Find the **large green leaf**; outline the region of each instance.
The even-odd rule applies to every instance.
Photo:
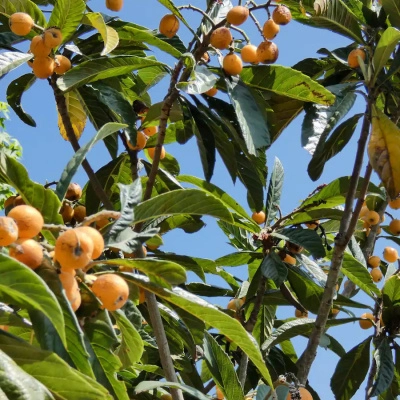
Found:
[[[391,347],[388,339],[384,337],[375,351],[374,356],[376,363],[377,370],[374,384],[373,385],[371,393],[371,397],[379,395],[384,392],[389,388],[392,383],[394,376],[394,362]]]
[[[234,367],[227,353],[222,350],[222,349],[213,337],[207,332],[205,332],[204,345],[204,357],[209,370],[214,380],[224,395],[226,400],[235,400],[243,398],[244,394]]]
[[[10,106],[22,121],[31,126],[36,127],[36,123],[31,116],[24,111],[21,104],[21,99],[24,92],[29,89],[31,85],[35,82],[36,78],[33,74],[26,74],[19,77],[10,83],[7,89],[7,101]]]
[[[331,92],[318,83],[302,73],[289,67],[274,65],[269,66],[256,66],[244,68],[240,76],[244,83],[256,89],[268,91],[298,100],[325,105],[333,104],[335,97]]]
[[[90,13],[86,13],[83,18],[82,23],[87,24],[93,27],[98,30],[103,39],[104,43],[104,48],[100,55],[102,56],[106,55],[111,52],[118,46],[119,40],[118,34],[116,30],[106,24],[101,13],[97,12],[92,12]]]
[[[274,252],[269,252],[263,260],[260,267],[262,272],[263,276],[274,281],[275,285],[278,287],[286,280],[287,276],[287,268],[278,255]]]
[[[57,0],[55,4],[48,23],[48,27],[56,26],[61,29],[63,39],[63,43],[67,42],[71,36],[75,34],[76,30],[80,24],[82,20],[86,7],[86,3],[82,0]]]
[[[221,257],[215,260],[216,266],[228,266],[235,267],[251,263],[256,260],[260,260],[265,256],[261,252],[247,251],[242,251],[240,252],[232,253]]]
[[[43,280],[29,268],[14,259],[3,254],[0,254],[0,296],[4,302],[10,303],[29,310],[36,310],[41,312],[50,320],[60,337],[64,345],[66,344],[66,339],[64,327],[64,320],[61,308],[54,295]]]
[[[4,52],[0,53],[0,77],[1,77],[5,75],[12,70],[16,68],[30,60],[32,58],[32,54],[23,53],[15,52]]]
[[[399,306],[400,304],[400,277],[396,274],[391,277],[386,281],[384,286],[382,289],[383,306],[386,307]]]
[[[124,75],[133,71],[148,67],[157,66],[163,66],[163,64],[151,58],[132,56],[115,56],[117,57],[95,59],[83,62],[79,65],[73,68],[64,75],[57,79],[57,83],[60,89],[64,91],[68,91],[83,85],[86,83],[93,82],[104,79],[117,76]],[[0,61],[0,69],[1,67],[1,59]]]
[[[195,189],[181,189],[162,194],[156,197],[141,203],[135,207],[135,216],[134,221],[135,223],[158,217],[165,215],[180,214],[185,213],[199,215],[207,215],[215,217],[231,223],[233,222],[232,215],[223,203],[215,197],[203,191]]]
[[[353,348],[340,359],[337,365],[334,373],[331,379],[331,388],[337,400],[347,400],[352,398],[364,380],[370,366],[370,349],[371,337],[368,338]]]
[[[259,371],[268,384],[272,387],[272,381],[268,370],[266,367],[259,349],[240,323],[227,315],[202,299],[178,287],[170,290],[155,286],[146,281],[144,277],[137,274],[131,274],[123,273],[124,278],[144,288],[153,292],[160,297],[182,309],[188,313],[193,315],[210,326],[219,330],[221,334],[226,335],[246,353]]]
[[[282,165],[279,159],[275,158],[273,170],[271,175],[267,194],[266,203],[266,226],[270,226],[274,220],[278,212],[283,185],[284,175],[284,170]]]
[[[10,357],[27,373],[39,381],[49,389],[56,399],[63,400],[87,400],[112,399],[107,390],[93,379],[71,367],[55,354],[48,351],[45,351],[30,345],[24,341],[13,337],[1,330],[0,331],[0,349]]]
[[[400,28],[400,6],[397,0],[382,0],[381,4],[385,11],[392,25],[398,28]]]
[[[7,400],[7,399],[30,400],[54,400],[54,398],[46,387],[41,383],[21,369],[7,354],[0,350],[0,398]],[[4,394],[5,397],[1,396]]]

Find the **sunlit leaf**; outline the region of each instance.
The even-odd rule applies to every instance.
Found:
[[[279,159],[275,157],[274,165],[269,184],[267,196],[266,211],[266,225],[269,227],[274,220],[278,212],[283,185],[284,176],[284,172],[283,167]]]
[[[0,53],[0,77],[1,77],[5,75],[12,70],[16,68],[25,63],[32,58],[32,54],[21,53],[17,52],[4,52]]]

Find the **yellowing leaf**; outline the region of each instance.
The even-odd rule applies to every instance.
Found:
[[[86,124],[87,116],[85,110],[80,101],[78,92],[74,90],[64,94],[66,101],[67,106],[68,114],[71,120],[71,122],[76,138],[79,139],[82,134]],[[58,112],[58,124],[61,136],[66,140],[69,140],[60,114]]]
[[[390,197],[395,199],[400,193],[400,129],[380,110],[373,106],[372,109],[372,128],[370,140],[368,146],[368,154],[370,162],[373,168],[379,176]]]

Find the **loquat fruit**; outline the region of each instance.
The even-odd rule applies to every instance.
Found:
[[[168,15],[163,16],[161,20],[160,19],[159,29],[160,33],[161,33],[166,36],[166,37],[171,38],[176,34],[179,29],[180,25],[179,19],[173,14],[166,14]]]
[[[361,218],[365,216],[369,211],[368,207],[366,205],[362,206],[362,207],[360,211],[359,218]]]
[[[222,27],[215,29],[212,33],[210,37],[210,45],[214,47],[221,50],[228,48],[233,39],[231,33],[229,29],[225,27]]]
[[[213,97],[218,93],[218,89],[214,87],[210,89],[203,94],[205,94],[211,97]]]
[[[16,12],[11,15],[9,19],[9,23],[10,29],[13,33],[20,36],[24,36],[30,33],[30,32],[34,25],[34,21],[30,15],[26,13],[22,12]]]
[[[390,222],[389,227],[389,232],[396,236],[400,235],[400,220],[398,219],[394,219]]]
[[[373,321],[375,320],[374,316],[370,313],[363,313],[360,318],[362,319],[360,321],[359,319],[359,324],[362,329],[368,329],[374,326],[374,325]]]
[[[51,48],[45,45],[42,35],[38,35],[33,37],[31,42],[30,45],[30,52],[36,57],[44,57],[48,56],[51,52]]]
[[[304,312],[301,311],[297,309],[295,311],[295,317],[298,318],[308,318],[308,311]]]
[[[74,210],[72,206],[69,203],[65,202],[64,202],[60,209],[59,213],[60,213],[63,219],[64,223],[70,223],[74,215]]]
[[[375,211],[371,210],[373,211],[369,211],[364,217],[364,220],[370,225],[372,226],[377,224],[380,222],[380,218],[379,214]]]
[[[258,63],[257,52],[257,48],[256,46],[251,44],[246,44],[241,50],[241,57],[243,62],[254,63]]]
[[[390,208],[395,209],[395,210],[400,209],[400,198],[397,198],[397,199],[389,201],[388,205],[389,205]]]
[[[280,30],[280,26],[272,19],[269,19],[264,23],[263,28],[263,37],[264,35],[265,39],[270,40],[272,39],[278,34]]]
[[[62,42],[63,39],[62,36],[61,30],[57,27],[51,27],[47,29],[46,29],[43,34],[43,40],[46,46],[51,48],[55,48],[59,46]]]
[[[228,75],[238,75],[242,71],[243,67],[242,61],[240,57],[234,53],[230,53],[224,57],[223,62],[223,68],[224,72]]]
[[[35,57],[32,64],[32,69],[35,76],[40,79],[46,79],[50,77],[54,72],[55,64],[54,59],[48,56],[44,57]]]
[[[303,387],[299,387],[298,390],[299,390],[300,398],[298,396],[297,398],[301,400],[313,400],[313,398],[311,394],[307,389]],[[289,393],[286,398],[286,400],[292,400],[292,397],[290,393]]]
[[[155,155],[155,147],[147,148],[149,157],[153,160]],[[164,146],[162,146],[161,151],[160,160],[164,159],[166,155],[166,152]]]
[[[399,258],[397,250],[395,248],[391,247],[387,246],[389,247],[385,247],[383,253],[383,257],[387,262],[391,263],[395,262]]]
[[[17,195],[19,196],[16,196],[13,203],[14,207],[20,205],[22,205],[26,204],[21,195]]]
[[[127,144],[130,149],[135,151],[139,151],[143,149],[146,145],[147,139],[146,135],[141,131],[137,131],[136,144],[134,146],[130,140],[127,140]]]
[[[58,75],[62,75],[66,72],[71,69],[72,65],[70,60],[66,57],[62,55],[56,55],[55,58],[55,67],[54,72]]]
[[[378,268],[380,265],[381,260],[379,256],[370,256],[368,260],[368,264],[373,268]]]
[[[366,54],[364,50],[360,48],[356,48],[358,49],[353,49],[349,54],[347,59],[349,67],[353,68],[357,68],[360,66],[358,58],[359,56],[364,62],[366,58]]]
[[[241,6],[235,6],[229,10],[226,16],[227,22],[233,25],[239,26],[245,22],[249,16],[249,10],[247,7]]]
[[[87,226],[82,226],[74,229],[77,231],[82,232],[89,236],[93,242],[93,246],[92,259],[96,259],[100,257],[104,250],[104,246],[105,246],[103,237],[100,233],[99,231],[94,228]]]
[[[284,258],[283,261],[287,263],[292,265],[296,265],[297,262],[295,258],[290,255],[286,253]]]
[[[67,189],[67,191],[65,195],[65,198],[70,201],[73,201],[78,200],[81,198],[82,194],[82,190],[81,186],[77,183],[70,183]]]
[[[257,48],[257,57],[258,61],[262,63],[269,64],[273,63],[277,60],[279,55],[279,51],[277,46],[275,43],[268,41],[263,41]]]
[[[253,212],[252,217],[251,217],[256,223],[260,225],[261,224],[265,223],[266,216],[264,212],[262,211],[258,212]]]
[[[11,209],[14,205],[14,200],[15,200],[17,196],[15,195],[14,195],[7,198],[4,203],[4,209],[6,210],[6,214],[7,214],[9,210],[7,210],[7,208]]]
[[[308,229],[312,229],[314,230],[319,226],[320,222],[319,220],[317,221],[316,221],[305,223],[305,224]]]
[[[12,218],[16,223],[18,227],[18,237],[21,238],[28,239],[32,238],[38,234],[42,230],[44,222],[43,217],[40,212],[33,207],[28,205],[19,205],[10,210],[8,217]]]
[[[79,223],[83,221],[86,217],[86,207],[82,205],[77,205],[74,209],[74,217],[75,221]]]
[[[40,266],[43,260],[43,248],[39,243],[32,239],[18,239],[15,243],[9,250],[10,257],[14,258],[20,262],[26,265],[31,269],[35,269]]]
[[[279,25],[285,25],[287,24],[291,21],[292,17],[291,13],[288,7],[282,5],[278,5],[274,10],[272,14],[272,18],[275,23]]]
[[[114,311],[119,309],[125,304],[128,299],[129,293],[129,288],[125,280],[119,276],[114,274],[104,274],[97,277],[91,288],[93,292],[99,299],[102,303],[102,307],[110,311]]]
[[[383,275],[380,269],[378,268],[373,268],[370,272],[372,279],[375,283],[377,283],[381,281],[383,277]]]
[[[222,400],[224,399],[224,395],[219,387],[217,385],[216,390],[216,396],[218,400]]]
[[[65,291],[66,296],[72,307],[75,312],[81,303],[81,296],[78,284],[75,278],[75,270],[66,270],[62,269],[58,276],[61,282],[62,286]]]
[[[8,246],[13,243],[18,239],[18,227],[14,220],[12,218],[4,216],[0,216],[0,246]]]
[[[155,135],[158,131],[158,127],[156,126],[151,126],[146,128],[145,129],[144,127],[143,132],[146,136],[151,137]]]
[[[234,310],[232,311],[237,311],[241,309],[242,306],[244,305],[245,301],[243,298],[234,298],[230,300],[227,305],[227,309]]]
[[[106,8],[112,11],[116,12],[121,10],[123,5],[123,0],[106,0]]]

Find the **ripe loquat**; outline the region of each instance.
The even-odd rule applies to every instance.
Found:
[[[166,37],[171,38],[176,34],[179,29],[180,25],[179,19],[173,14],[166,14],[168,15],[163,16],[161,20],[160,19],[159,29],[160,33],[161,33],[166,36]]]
[[[251,218],[259,225],[264,223],[265,221],[266,216],[264,212],[262,211],[258,212],[253,212],[252,216]]]
[[[226,16],[227,22],[233,25],[239,26],[245,22],[249,16],[249,10],[247,7],[241,6],[235,6],[229,10]]]
[[[147,149],[149,157],[153,160],[155,155],[155,147],[152,147]],[[164,146],[162,146],[161,151],[160,160],[164,159],[166,155],[166,152]]]
[[[258,63],[257,52],[257,48],[256,46],[251,44],[246,44],[241,50],[241,57],[243,62],[254,63]]]
[[[100,257],[103,252],[105,246],[103,237],[100,233],[99,231],[94,228],[87,226],[82,226],[74,229],[77,231],[82,232],[89,236],[93,242],[93,246],[92,259],[96,259]]]
[[[86,217],[86,207],[82,205],[77,205],[74,209],[74,217],[75,221],[79,223],[83,221]]]
[[[295,311],[295,317],[298,318],[308,318],[308,311],[304,312],[301,311],[297,309]]]
[[[245,301],[243,298],[234,298],[230,300],[227,305],[227,309],[233,310],[234,311],[238,311],[244,305]]]
[[[258,61],[262,63],[269,64],[273,63],[277,60],[279,55],[279,51],[277,46],[275,43],[268,41],[263,41],[257,48],[257,57]]]
[[[395,248],[391,247],[387,246],[389,247],[385,247],[383,253],[383,257],[387,262],[391,263],[395,262],[399,258],[397,250]]]
[[[42,230],[44,222],[43,217],[40,212],[33,207],[28,205],[19,205],[10,210],[8,217],[12,218],[16,223],[18,227],[18,232],[19,238],[29,239],[35,236]]]
[[[291,400],[295,398],[296,398],[300,400],[313,400],[313,398],[311,394],[307,389],[303,387],[299,387],[298,390],[299,390],[300,398],[298,396],[296,397],[292,397],[290,393],[287,396],[286,400]]]
[[[264,23],[263,28],[263,37],[264,35],[265,39],[270,40],[272,39],[278,34],[280,30],[280,26],[272,19],[269,19]]]
[[[78,200],[81,198],[82,194],[82,190],[81,186],[77,183],[70,183],[67,189],[67,191],[65,195],[65,198],[70,201],[73,201]]]
[[[46,79],[48,78],[54,73],[55,63],[54,59],[48,56],[44,57],[35,57],[32,64],[32,69],[35,76],[40,79]]]
[[[400,209],[400,198],[397,198],[397,199],[389,201],[388,205],[389,205],[390,208],[395,209],[395,210]]]
[[[217,385],[216,390],[216,396],[218,400],[222,400],[224,399],[224,395],[219,387]]]
[[[373,268],[370,272],[372,279],[375,283],[377,283],[381,281],[383,277],[383,275],[380,269],[378,268]]]
[[[13,33],[20,36],[24,36],[30,33],[31,30],[34,25],[34,21],[30,15],[26,13],[22,12],[16,12],[11,15],[9,19],[9,23],[10,29]]]
[[[106,8],[112,11],[116,12],[121,10],[123,5],[123,0],[106,0]]]
[[[8,246],[13,243],[18,239],[18,227],[14,220],[12,218],[4,216],[0,216],[0,246]]]
[[[62,75],[66,72],[71,69],[72,65],[70,60],[66,57],[62,55],[56,55],[55,58],[55,67],[54,72],[58,75]]]
[[[40,266],[43,260],[43,248],[39,243],[32,239],[18,239],[15,243],[9,250],[9,255],[30,268],[35,269]]]
[[[213,97],[217,94],[218,90],[218,89],[214,87],[210,89],[203,94],[205,94],[211,97]]]
[[[48,56],[51,52],[51,48],[45,45],[43,38],[41,35],[36,35],[38,36],[33,37],[31,42],[30,45],[30,52],[36,57],[44,57]]]
[[[379,256],[370,256],[368,260],[368,264],[373,268],[378,268],[380,265],[381,260]]]
[[[135,151],[139,151],[143,149],[146,145],[147,139],[146,135],[141,131],[137,131],[136,144],[137,145],[133,145],[131,141],[130,143],[130,140],[127,140],[127,144],[130,149]]]
[[[43,39],[46,46],[51,48],[55,48],[59,46],[62,42],[63,38],[62,39],[62,34],[60,29],[56,27],[51,27],[47,29],[46,29],[43,34]]]
[[[67,202],[64,202],[61,208],[59,213],[60,213],[63,219],[64,223],[68,223],[71,222],[71,221],[74,216],[74,210],[72,206]]]
[[[287,263],[292,265],[296,265],[297,262],[295,258],[290,255],[286,253],[284,258],[283,261]]]
[[[225,27],[222,27],[215,29],[212,33],[210,37],[210,45],[214,47],[221,50],[228,48],[233,39],[231,33],[229,29]]]
[[[291,21],[292,17],[291,13],[288,7],[282,5],[278,5],[274,10],[272,14],[272,18],[275,23],[279,25],[285,25],[287,24]]]
[[[144,127],[143,132],[146,136],[151,137],[155,135],[158,131],[158,127],[156,126],[151,126],[146,128],[145,129]]]
[[[362,207],[360,211],[359,218],[361,218],[365,216],[369,211],[368,207],[366,205],[362,206]]]
[[[125,304],[128,299],[129,293],[129,288],[125,280],[119,276],[114,274],[104,274],[97,277],[91,288],[93,292],[99,299],[102,303],[102,307],[110,311],[114,311],[119,309]]]
[[[389,227],[389,232],[396,236],[400,235],[400,220],[398,219],[394,219],[390,222]]]
[[[64,290],[67,298],[71,305],[75,312],[81,303],[81,296],[78,284],[75,278],[75,270],[67,270],[61,269],[60,275],[58,275]]]
[[[369,211],[364,217],[364,220],[370,225],[372,226],[377,224],[380,222],[380,218],[379,214],[375,211],[371,210],[373,211]]]
[[[224,72],[228,75],[238,75],[242,71],[243,67],[242,61],[240,57],[234,53],[230,53],[224,57],[223,62],[223,68]]]
[[[354,49],[349,53],[348,58],[348,65],[352,68],[357,68],[360,66],[358,58],[359,56],[364,62],[366,58],[366,54],[364,50],[360,48],[356,48],[358,49]]]
[[[374,326],[373,320],[374,322],[374,316],[370,313],[363,313],[360,318],[362,319],[360,321],[359,319],[359,324],[362,329],[368,329]]]

